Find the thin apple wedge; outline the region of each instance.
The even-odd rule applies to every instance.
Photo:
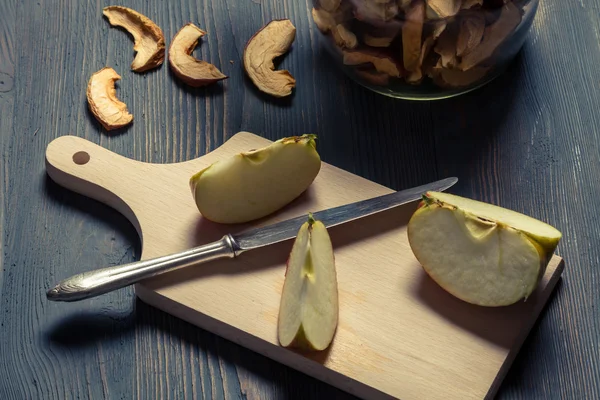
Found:
[[[445,290],[464,301],[477,305],[493,307],[510,305],[527,298],[536,288],[549,260],[562,237],[561,233],[550,225],[525,215],[501,207],[445,193],[428,192],[408,223],[408,237],[411,249],[427,274]]]
[[[288,262],[281,300],[278,321],[278,336],[281,345],[285,347],[295,347],[306,350],[325,350],[330,344],[336,331],[338,320],[338,294],[336,273],[333,249],[327,229],[322,222],[314,220],[309,214],[308,221],[301,226],[293,246]]]

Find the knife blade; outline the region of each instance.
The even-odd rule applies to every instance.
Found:
[[[177,253],[152,259],[99,269],[75,275],[60,282],[53,288],[47,291],[47,299],[53,301],[76,301],[96,296],[131,285],[145,279],[188,266],[223,258],[234,258],[247,251],[281,242],[296,237],[299,227],[306,221],[307,215],[300,216],[266,226],[252,229],[236,234],[227,234],[220,240]],[[419,199],[426,191],[443,191],[454,185],[459,179],[452,177],[420,186],[312,213],[313,217],[321,222],[328,228],[381,212]]]
[[[459,179],[451,177],[424,185],[353,203],[312,213],[314,218],[320,221],[328,228],[348,222],[383,211],[417,200],[427,191],[443,191],[454,185]],[[298,217],[263,227],[256,228],[232,236],[241,251],[250,250],[284,241],[295,237],[300,227],[306,220],[307,216],[305,214]]]

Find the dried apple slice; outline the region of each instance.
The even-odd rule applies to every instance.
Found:
[[[382,48],[389,47],[395,38],[395,36],[372,36],[366,33],[363,37],[363,42],[367,45],[373,47],[380,47]]]
[[[406,76],[406,82],[412,84],[419,84],[427,73],[428,70],[435,65],[435,61],[431,62],[431,57],[429,57],[430,61],[427,66],[423,65],[430,54],[438,38],[445,33],[447,25],[446,21],[442,20],[432,21],[431,20],[427,28],[428,36],[423,41],[420,50],[417,67],[414,71],[409,72]],[[424,29],[423,35],[427,34]]]
[[[313,20],[318,28],[322,33],[327,33],[331,31],[337,24],[337,22],[333,15],[329,12],[321,9],[312,8],[311,12],[312,14]]]
[[[195,58],[191,54],[197,44],[199,39],[207,33],[191,23],[187,23],[175,36],[169,49],[169,61],[171,68],[175,75],[188,85],[195,87],[205,86],[227,78],[223,73],[212,64]]]
[[[363,38],[364,43],[369,46],[374,47],[383,47],[381,48],[389,47],[394,38],[392,37],[379,37],[367,35],[366,34]]]
[[[319,30],[323,33],[328,33],[339,24],[347,24],[352,18],[351,9],[347,3],[345,3],[333,11],[329,11],[319,8],[312,8],[311,12],[313,19]]]
[[[550,258],[562,236],[554,227],[528,216],[496,206],[445,193],[428,192],[425,196],[420,208],[412,216],[408,225],[408,238],[411,249],[427,274],[445,290],[464,301],[481,306],[495,307],[510,305],[527,298],[537,286]]]
[[[458,69],[453,69],[441,68],[435,80],[438,85],[445,87],[450,87],[457,88],[471,85],[485,77],[490,69],[486,67],[477,66],[465,71]]]
[[[425,16],[425,9],[424,4],[421,0],[417,0],[411,7],[406,10],[404,23],[402,27],[403,58],[404,64],[404,68],[408,71],[416,71],[419,67],[419,59],[421,51],[421,44],[423,28],[423,23]]]
[[[165,54],[165,42],[163,32],[152,20],[132,9],[120,6],[108,6],[103,9],[103,15],[106,16],[111,25],[121,27],[127,30],[134,38],[134,49],[137,53],[131,65],[131,69],[137,72],[143,72],[159,66],[163,63]]]
[[[254,35],[250,39],[245,47],[243,59],[246,73],[252,81],[261,91],[276,97],[284,97],[291,94],[296,82],[293,76],[287,70],[275,70],[274,59],[286,53],[291,46],[295,38],[296,33],[296,29],[289,19],[274,20],[262,28]]]
[[[358,23],[358,30],[361,31],[362,40],[365,45],[373,47],[389,47],[398,36],[401,31],[403,23],[398,20],[393,20],[373,26],[365,23]]]
[[[405,11],[411,4],[412,2],[412,0],[398,0],[397,3],[401,10]]]
[[[434,63],[425,71],[426,73],[434,82],[439,84],[438,80],[442,70],[444,69],[441,63],[441,59],[438,54],[438,58],[435,63]]]
[[[339,23],[332,31],[333,38],[338,46],[344,48],[353,49],[357,47],[358,41],[356,35],[343,25]]]
[[[483,5],[483,0],[463,0],[461,7],[461,9],[469,9],[474,7]]]
[[[263,148],[238,154],[230,158],[219,161],[200,171],[190,178],[190,186],[198,209],[203,216],[209,220],[220,223],[244,223],[266,216],[282,208],[303,193],[311,184],[316,177],[321,167],[321,160],[316,150],[315,135],[304,135],[303,136],[283,138]]]
[[[353,5],[355,18],[360,21],[363,21],[375,25],[379,25],[391,20],[398,15],[399,9],[398,5],[395,0],[350,0],[351,4]]]
[[[115,70],[109,67],[105,67],[92,75],[89,80],[86,95],[90,111],[107,131],[120,128],[127,125],[133,121],[133,116],[128,112],[126,104],[118,100],[116,96],[115,81],[122,79]]]
[[[330,12],[333,12],[339,8],[341,3],[341,0],[319,0],[319,4],[323,10]]]
[[[427,6],[427,15],[428,19],[442,19],[455,16],[460,10],[462,4],[462,0],[426,0]]]
[[[384,73],[377,72],[377,71],[358,69],[354,71],[355,74],[370,84],[377,86],[384,86],[389,84],[389,80],[390,76]]]
[[[411,72],[407,75],[406,80],[409,83],[413,84],[417,84],[421,82],[423,78],[423,64],[425,59],[429,54],[433,47],[434,41],[434,37],[429,37],[424,40],[421,50],[419,58],[419,66],[416,71]]]
[[[441,63],[444,68],[450,68],[454,67],[457,63],[456,53],[457,51],[457,44],[458,30],[454,24],[447,27],[440,36],[437,41],[434,49],[440,56]]]
[[[323,351],[331,344],[337,328],[339,311],[338,296],[338,289],[333,247],[325,225],[321,222],[315,220],[309,213],[308,220],[300,228],[288,260],[285,278],[281,296],[278,320],[278,338],[281,345],[285,347],[295,347],[305,350]]]
[[[315,23],[319,30],[323,33],[328,33],[330,32],[335,42],[339,47],[353,49],[358,45],[358,41],[356,35],[348,29],[344,22],[343,12],[331,13],[325,10],[312,8],[312,16]]]
[[[436,21],[430,22],[432,26],[433,30],[432,35],[435,41],[445,30],[447,26],[447,22],[443,20],[438,20],[440,21]]]
[[[499,18],[492,24],[486,27],[482,41],[468,54],[463,57],[459,67],[463,70],[467,70],[490,58],[497,48],[517,27],[521,21],[521,11],[512,3],[508,3],[501,8]]]
[[[482,14],[476,13],[471,13],[471,14],[463,17],[459,23],[459,30],[456,47],[456,54],[458,57],[462,57],[468,54],[479,45],[483,37],[485,29],[485,18]]]
[[[345,51],[343,53],[343,62],[345,65],[356,66],[371,63],[378,72],[387,74],[391,77],[401,77],[403,73],[401,68],[391,56],[385,53],[376,51],[371,51],[364,49],[365,50]]]

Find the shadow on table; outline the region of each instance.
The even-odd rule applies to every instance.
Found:
[[[522,301],[509,306],[499,307],[483,307],[470,304],[453,296],[439,285],[422,270],[414,289],[414,295],[433,312],[450,322],[451,324],[480,337],[496,346],[506,349],[512,349],[514,341],[519,339],[519,335],[525,330],[528,323],[532,322],[532,318],[540,318],[543,312],[542,310],[538,316],[534,312],[536,300],[532,303]],[[555,290],[542,286],[530,296],[535,299],[544,291],[551,290],[547,301],[544,305],[544,310],[553,298]],[[516,330],[514,325],[516,321],[521,323]]]
[[[198,96],[211,97],[222,96],[225,91],[224,87],[227,83],[228,79],[223,80],[211,83],[204,86],[196,87],[191,86],[185,83],[178,77],[175,74],[170,67],[167,67],[168,70],[169,80],[174,83],[177,88],[191,95]]]
[[[506,128],[512,113],[522,112],[527,86],[524,73],[528,52],[520,52],[504,73],[484,86],[471,92],[448,99],[427,101],[413,101],[390,98],[370,91],[342,75],[342,71],[335,71],[327,54],[317,60],[324,75],[337,86],[338,90],[325,92],[320,97],[323,119],[319,123],[321,148],[324,160],[395,189],[412,186],[444,176],[457,175],[463,179],[471,176],[473,167],[484,156],[488,158],[494,143],[501,136],[510,136],[514,131]]]
[[[324,398],[354,399],[356,398],[336,388],[268,358],[262,355],[202,329],[137,300],[136,305],[136,319],[141,329],[156,330],[162,334],[177,337],[185,345],[220,359],[226,365],[234,366],[235,376],[227,378],[239,380],[242,392],[251,385],[256,393],[264,392],[275,393],[277,399],[301,399]],[[221,367],[221,375],[228,369]]]
[[[554,354],[561,352],[554,346],[548,345],[561,336],[557,331],[557,326],[548,323],[546,316],[548,309],[552,308],[557,309],[555,304],[563,294],[563,278],[561,277],[557,282],[555,287],[527,336],[504,380],[505,384],[501,385],[497,395],[498,398],[512,397],[507,392],[511,391],[513,395],[516,395],[515,391],[520,391],[521,394],[531,390],[532,381],[526,378],[532,376],[534,380],[541,375],[540,368],[547,370],[560,370],[562,360],[559,354]],[[544,353],[544,365],[538,362],[541,353]],[[505,393],[503,392],[503,388],[510,388]],[[548,365],[548,363],[553,364],[557,365]]]
[[[62,207],[66,207],[77,213],[85,214],[92,217],[93,221],[108,225],[110,229],[115,231],[121,236],[134,245],[134,254],[141,254],[141,242],[135,227],[130,223],[128,219],[116,210],[98,201],[65,188],[55,182],[47,174],[44,176],[43,189],[44,193],[50,201],[58,204]]]
[[[126,134],[133,126],[133,122],[126,125],[120,128],[115,129],[110,131],[107,131],[91,111],[86,100],[82,103],[82,107],[86,110],[86,114],[89,120],[96,129],[100,135],[108,135],[114,137]]]
[[[64,305],[58,318],[54,317],[51,310],[48,316],[52,323],[45,332],[45,338],[56,346],[70,348],[82,348],[93,346],[99,342],[114,340],[133,331],[135,327],[135,319],[130,308],[120,310],[115,308],[115,298],[121,303],[122,293],[112,293],[104,296],[101,300],[90,307],[90,302],[81,302]],[[89,224],[104,225],[105,229],[113,231],[127,243],[133,244],[133,254],[141,254],[141,244],[136,230],[132,224],[123,216],[119,212],[100,202],[67,189],[54,182],[49,176],[45,174],[43,178],[43,191],[46,197],[50,202],[69,209],[69,215],[75,215],[82,214],[89,219]],[[130,297],[133,297],[133,289],[122,289],[130,292]],[[88,264],[85,268],[94,268]],[[51,287],[46,286],[43,290],[47,290]],[[52,280],[51,285],[58,283]],[[95,305],[102,303],[99,307]]]
[[[260,386],[264,385],[263,391],[278,393],[276,398],[287,399],[326,398],[355,399],[353,396],[311,377],[186,322],[140,301],[135,299],[134,311],[126,313],[102,310],[78,312],[63,318],[48,329],[45,339],[60,349],[74,351],[95,347],[102,343],[107,352],[111,343],[120,343],[124,340],[131,341],[135,337],[143,337],[149,340],[146,350],[155,349],[162,352],[174,351],[169,357],[181,358],[181,353],[162,342],[161,337],[174,337],[178,345],[187,347],[190,353],[199,352],[219,361],[221,368],[211,373],[224,374],[227,370],[234,371],[237,376],[229,377],[240,381],[241,391],[245,390],[244,384],[251,385],[261,391]],[[136,353],[134,357],[146,357],[149,355]],[[234,369],[224,368],[227,364]]]
[[[480,180],[485,169],[492,169],[499,161],[498,148],[508,148],[504,143],[509,143],[522,134],[523,127],[515,125],[515,121],[524,121],[522,115],[527,112],[527,101],[533,100],[527,92],[528,87],[525,72],[527,53],[523,52],[518,54],[505,72],[487,85],[467,94],[445,101],[432,103],[431,114],[434,121],[433,126],[438,172],[441,176],[454,175],[460,178],[458,190],[467,185],[475,185],[475,179]]]
[[[52,344],[61,348],[72,349],[80,349],[95,346],[100,343],[105,345],[110,342],[132,336],[138,323],[135,314],[131,312],[120,312],[116,310],[88,310],[84,311],[78,311],[61,318],[50,327],[45,336]]]
[[[325,398],[355,399],[355,397],[329,385],[211,333],[135,299],[135,311],[130,313],[88,311],[66,317],[48,331],[48,338],[51,343],[64,349],[76,349],[94,346],[100,343],[122,340],[137,334],[152,338],[175,336],[182,345],[189,346],[191,352],[200,352],[219,359],[226,365],[234,366],[236,377],[242,387],[246,383],[261,391],[260,386],[264,386],[264,391],[277,394],[277,398],[286,399]],[[548,348],[536,349],[536,340],[540,325],[544,323],[546,312],[554,303],[563,290],[561,279],[545,305],[505,380],[511,383],[510,388],[522,381],[523,365],[533,365],[529,360],[535,358],[538,351],[553,351]],[[150,348],[161,348],[163,342],[149,343]],[[222,368],[219,373],[225,373],[226,368]]]

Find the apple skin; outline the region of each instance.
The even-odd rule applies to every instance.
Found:
[[[288,348],[293,348],[302,352],[309,352],[322,351],[326,349],[326,347],[316,348],[318,347],[313,346],[307,337],[302,324],[300,326],[296,335],[292,342],[284,346]]]
[[[451,195],[443,196],[454,203],[450,204],[441,201],[437,193],[427,193],[409,221],[407,232],[412,251],[426,273],[444,290],[463,301],[481,306],[495,307],[510,305],[527,298],[537,286],[561,234],[549,225],[513,211]],[[544,238],[545,247],[533,238]],[[518,229],[505,222],[511,222],[522,229]],[[460,208],[454,204],[462,204],[465,208]],[[472,210],[480,211],[476,216]]]
[[[562,233],[552,226],[524,214],[495,205],[443,192],[435,192],[429,191],[424,196],[424,201],[429,202],[437,202],[449,206],[460,208],[473,214],[477,215],[482,213],[481,208],[484,207],[486,213],[490,213],[488,219],[510,226],[514,227],[530,237],[532,241],[538,244],[543,250],[549,259],[555,251],[562,237]],[[532,229],[533,225],[537,229]]]

